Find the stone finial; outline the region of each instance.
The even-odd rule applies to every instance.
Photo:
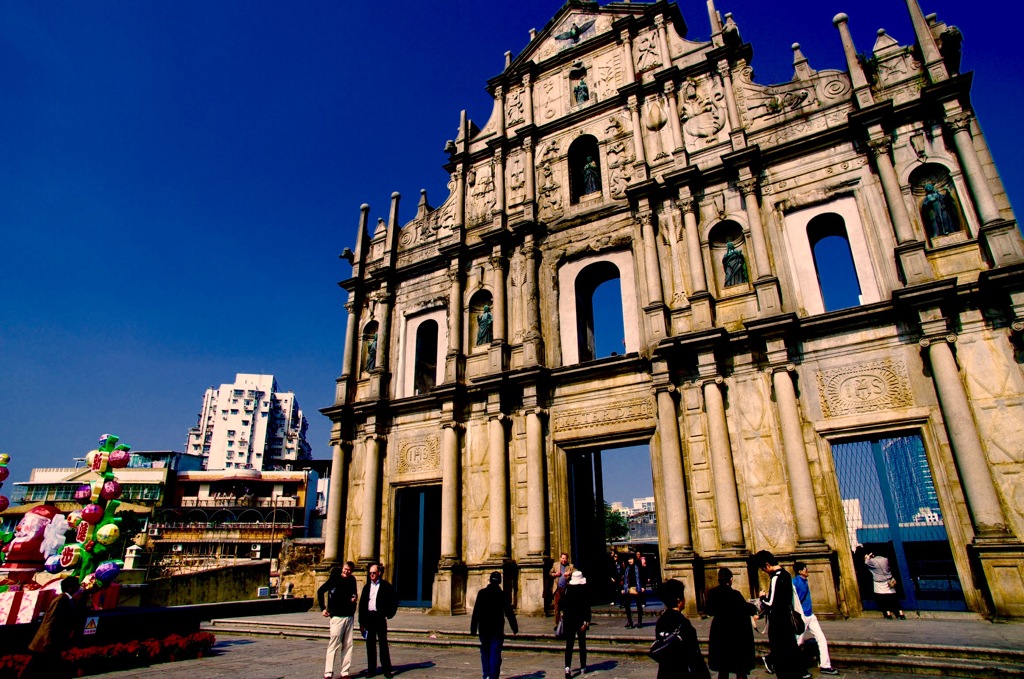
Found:
[[[882,57],[900,49],[899,43],[893,38],[887,34],[885,28],[880,28],[877,32],[877,37],[872,50],[873,54],[877,57]]]
[[[379,236],[386,232],[386,225],[385,220],[381,217],[379,217],[374,233],[374,238]]]
[[[843,23],[847,23],[849,18],[847,14],[843,13],[837,13],[833,19],[833,25],[838,26]]]
[[[809,65],[808,60],[801,51],[799,43],[793,43],[792,48],[794,55],[794,80],[808,80],[815,72]]]
[[[505,60],[505,69],[509,68],[511,64],[512,60],[512,52],[507,50],[504,54]]]
[[[847,63],[854,92],[854,98],[859,109],[873,105],[874,101],[866,75],[859,61],[851,33],[848,24],[848,16],[844,13],[839,13],[833,18],[833,23],[838,29]]]
[[[417,213],[416,218],[421,220],[425,218],[431,210],[427,200],[427,193],[426,189],[421,189],[420,192],[421,196],[417,208]]]
[[[529,31],[530,40],[531,42],[536,38],[536,34],[537,32],[535,28],[531,28]]]

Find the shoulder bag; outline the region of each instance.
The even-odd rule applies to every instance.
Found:
[[[675,645],[682,643],[681,636],[683,628],[681,624],[676,630],[666,635],[655,640],[652,644],[648,652],[649,657],[659,663],[669,660],[674,654],[673,649]]]

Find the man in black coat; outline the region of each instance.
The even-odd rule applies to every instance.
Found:
[[[353,621],[357,600],[357,587],[355,578],[352,574],[355,565],[349,560],[340,568],[333,568],[329,579],[318,589],[317,596],[324,617],[330,618],[330,634],[326,657],[324,679],[333,679],[335,659],[340,650],[342,658],[340,679],[349,679],[353,642]]]
[[[753,565],[768,574],[770,578],[769,590],[759,592],[762,605],[767,611],[768,631],[771,663],[778,679],[806,679],[810,677],[805,671],[796,641],[796,633],[793,620],[794,591],[791,576],[780,566],[777,558],[770,552],[763,550],[752,556]]]
[[[471,634],[479,634],[483,679],[498,679],[502,660],[501,656],[504,639],[504,619],[508,619],[513,634],[518,634],[518,624],[512,608],[500,586],[502,573],[495,571],[489,577],[489,585],[479,591],[473,610],[471,621]]]
[[[381,666],[385,676],[390,679],[393,675],[387,638],[387,620],[393,617],[397,610],[397,599],[392,585],[381,578],[382,566],[378,563],[369,565],[368,572],[369,580],[363,587],[359,602],[359,624],[361,633],[365,634],[367,653],[367,676],[375,676],[377,668],[377,645],[379,642]]]

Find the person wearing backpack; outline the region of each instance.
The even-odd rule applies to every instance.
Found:
[[[659,591],[666,608],[657,621],[655,629],[655,642],[649,655],[659,663],[657,679],[710,679],[710,673],[700,650],[695,629],[682,612],[685,606],[685,586],[680,580],[671,579],[663,583]]]

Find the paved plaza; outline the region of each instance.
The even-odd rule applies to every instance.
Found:
[[[212,655],[201,659],[162,664],[130,671],[107,673],[105,677],[159,677],[163,679],[210,679],[219,678],[264,679],[319,678],[323,676],[326,641],[232,637],[221,636]],[[392,657],[396,676],[405,679],[475,679],[480,676],[480,657],[473,649],[392,645]],[[561,679],[563,672],[560,655],[551,653],[505,652],[501,679]],[[588,658],[592,672],[585,676],[597,679],[625,679],[654,678],[657,672],[657,665],[650,660],[596,655]],[[911,675],[874,672],[851,671],[842,672],[842,676],[859,679],[890,679],[905,678]],[[359,677],[365,668],[365,651],[363,642],[358,642],[353,656],[353,670]],[[753,672],[752,677],[768,677],[764,670]]]

